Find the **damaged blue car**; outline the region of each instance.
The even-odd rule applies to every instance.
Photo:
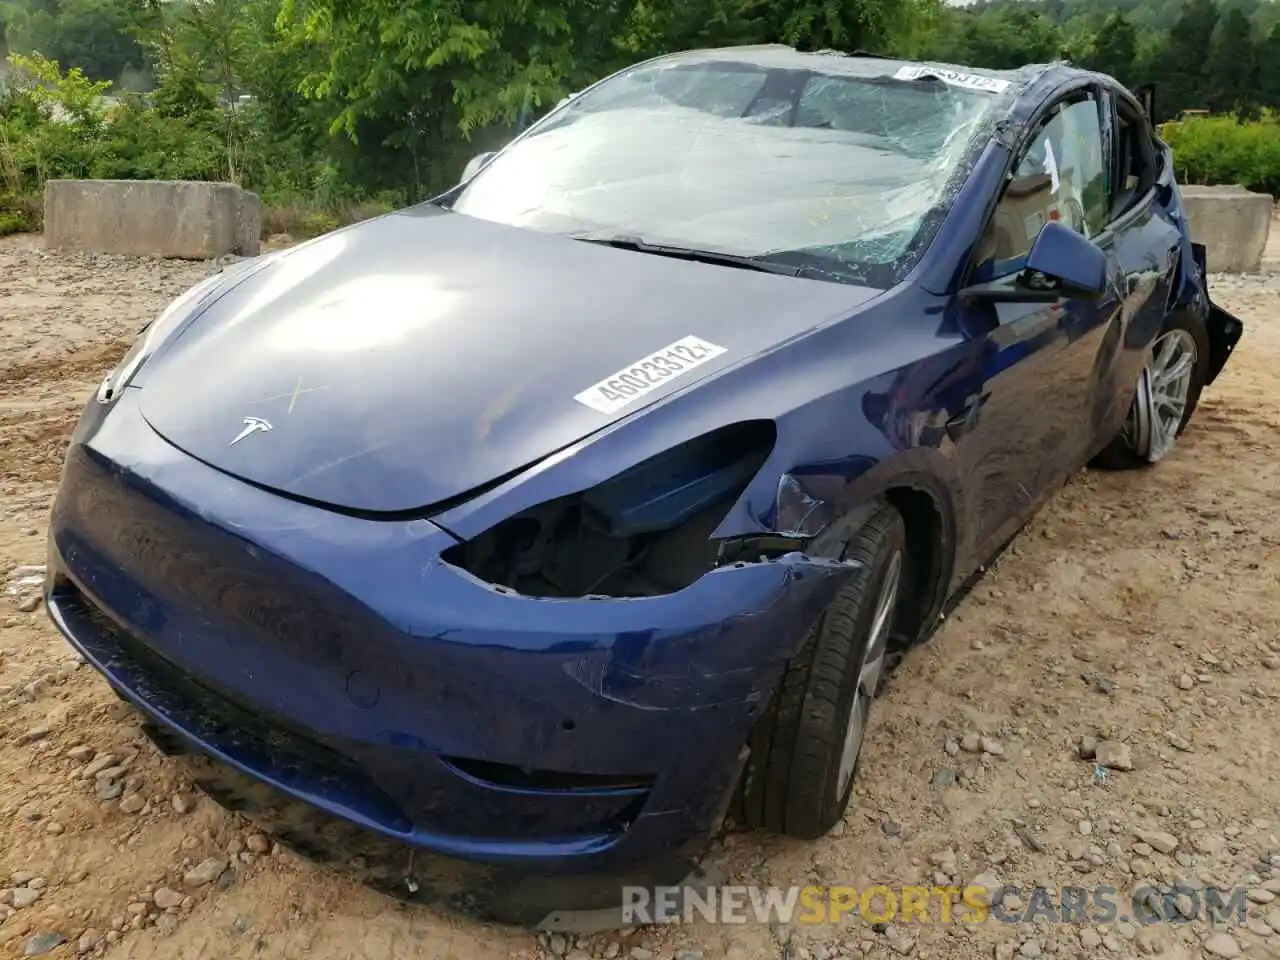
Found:
[[[1134,467],[1167,457],[1240,337],[1242,324],[1209,299],[1203,248],[1191,241],[1169,152],[1149,123],[1149,104],[1108,77],[1057,64],[1003,72],[763,46],[679,53],[631,66],[569,98],[495,154],[477,156],[458,187],[436,199],[223,269],[179,298],[146,329],[89,401],[72,439],[50,527],[47,609],[65,636],[141,714],[146,732],[220,802],[258,818],[281,841],[404,897],[447,901],[496,919],[536,925],[562,910],[616,905],[623,886],[678,883],[726,823],[819,839],[845,815],[878,681],[891,659],[925,638],[1035,509],[1081,466]]]

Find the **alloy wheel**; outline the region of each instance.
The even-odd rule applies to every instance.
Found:
[[[892,624],[901,579],[902,553],[895,550],[888,564],[877,600],[869,636],[860,665],[841,754],[837,785],[837,799],[845,796],[851,783],[868,721],[871,703],[885,665],[889,634]]]

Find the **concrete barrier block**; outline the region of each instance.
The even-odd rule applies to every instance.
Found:
[[[1260,270],[1263,254],[1268,241],[1273,209],[1273,198],[1265,194],[1254,193],[1239,185],[1223,186],[1189,185],[1181,188],[1192,240],[1205,245],[1209,273],[1255,273]]]
[[[47,180],[44,195],[44,236],[47,247],[139,256],[201,260],[227,255],[254,256],[260,252],[261,206],[258,196],[234,184],[191,181]]]

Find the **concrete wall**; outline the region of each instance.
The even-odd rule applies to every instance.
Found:
[[[1273,200],[1269,195],[1253,193],[1240,186],[1189,186],[1181,188],[1193,241],[1206,245],[1208,271],[1212,273],[1255,273],[1260,270],[1263,253],[1267,243],[1272,218]]]
[[[258,196],[233,184],[186,181],[53,180],[46,182],[44,197],[44,238],[48,247],[130,255],[199,260],[234,254],[253,257],[260,252],[261,206]]]

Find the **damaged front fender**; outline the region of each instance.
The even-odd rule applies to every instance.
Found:
[[[730,701],[754,701],[760,699],[762,681],[791,657],[807,630],[855,570],[856,563],[812,558],[795,553],[757,563],[740,562],[714,570],[692,587],[727,613],[715,623],[696,624],[661,635],[650,631],[618,632],[606,655],[591,655],[565,662],[564,670],[571,678],[597,696],[643,710],[699,709]],[[676,598],[656,598],[648,600],[620,602],[647,605]]]
[[[473,589],[489,592],[485,630],[473,619],[471,628],[450,632],[448,638],[462,643],[458,650],[532,645],[559,659],[559,672],[595,697],[640,710],[699,710],[726,703],[758,701],[826,606],[858,567],[855,562],[817,558],[795,551],[775,558],[731,563],[709,571],[686,588],[673,594],[640,598],[591,597],[570,599],[529,598],[504,592],[466,575]]]

